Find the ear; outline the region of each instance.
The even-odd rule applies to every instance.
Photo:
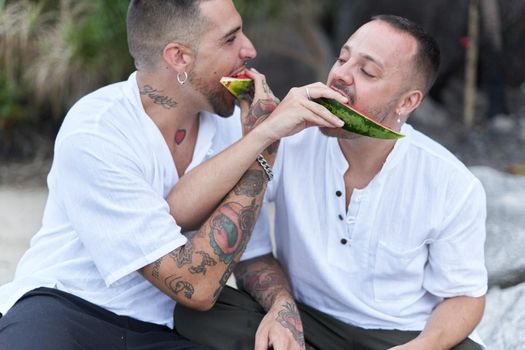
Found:
[[[398,115],[405,116],[407,118],[421,103],[424,97],[423,93],[419,90],[411,90],[404,94],[398,106],[396,111]]]
[[[182,45],[178,43],[170,43],[166,45],[163,51],[163,59],[167,65],[175,70],[180,73],[189,70],[189,66],[194,62],[194,58],[193,51],[189,47]]]

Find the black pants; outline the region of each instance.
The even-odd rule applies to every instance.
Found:
[[[140,350],[183,349],[204,350],[209,348],[195,344],[167,327],[140,321],[129,317],[119,316],[102,308],[70,294],[53,289],[45,288],[39,288],[24,295],[0,320],[0,349],[19,350],[72,350],[81,349],[86,350],[127,349]]]
[[[192,310],[177,304],[174,315],[176,328],[179,333],[188,338],[218,350],[250,350],[254,347],[256,330],[265,313],[261,306],[247,293],[229,287],[225,287],[215,306],[209,312],[201,312]],[[306,305],[297,303],[303,324],[304,333],[307,350],[382,350],[408,342],[418,336],[419,331],[379,330],[369,330],[351,326]],[[479,350],[482,348],[470,339],[466,339],[454,348],[454,350]]]

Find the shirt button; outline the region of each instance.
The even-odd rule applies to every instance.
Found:
[[[336,190],[336,195],[337,197],[341,197],[342,196],[342,192],[338,190],[337,192]]]
[[[348,241],[346,241],[348,240],[344,238],[340,240],[340,242],[342,245],[346,245]]]
[[[342,215],[338,215],[338,218],[342,221],[344,219]]]

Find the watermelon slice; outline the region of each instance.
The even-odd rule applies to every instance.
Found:
[[[387,127],[375,120],[356,110],[350,106],[333,99],[319,98],[312,101],[320,104],[330,111],[330,112],[344,121],[344,129],[350,132],[379,139],[398,139],[405,136]]]
[[[345,122],[343,128],[348,131],[354,133],[375,138],[384,139],[398,139],[405,136],[389,128],[375,120],[358,111],[354,108],[348,105],[339,102],[333,99],[320,98],[312,100],[322,105],[333,114]],[[222,77],[220,81],[234,97],[239,98],[243,97],[250,89],[253,85],[253,80],[246,75],[239,75],[235,77]]]
[[[253,85],[253,80],[247,75],[242,74],[234,77],[222,77],[219,82],[224,86],[225,86],[232,95],[237,98],[242,98],[250,89]]]

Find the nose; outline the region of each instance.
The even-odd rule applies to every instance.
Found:
[[[348,61],[343,64],[339,64],[341,65],[335,64],[333,67],[329,75],[329,80],[332,81],[338,81],[344,83],[344,85],[348,86],[353,84],[354,83],[354,79],[352,70],[350,65]]]
[[[254,46],[248,37],[243,33],[242,32],[243,39],[243,43],[241,47],[240,53],[241,59],[247,61],[255,58],[257,54],[256,50]]]

